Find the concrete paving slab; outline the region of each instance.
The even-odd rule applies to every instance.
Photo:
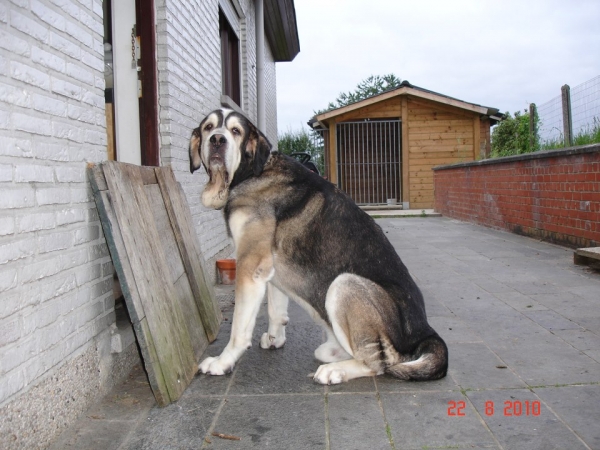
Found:
[[[314,383],[308,375],[315,372],[321,363],[314,358],[314,351],[323,341],[321,328],[312,321],[296,320],[297,316],[301,318],[304,311],[295,303],[289,307],[290,322],[286,329],[287,340],[283,348],[272,350],[267,350],[260,348],[259,342],[260,336],[267,330],[268,320],[265,313],[257,321],[257,325],[255,330],[253,347],[244,354],[237,365],[238,369],[230,390],[231,395],[242,394],[307,393],[323,394],[323,387]],[[212,378],[209,374],[201,376]]]
[[[530,386],[542,386],[587,383],[592,383],[598,380],[600,372],[600,367],[597,362],[581,352],[558,339],[551,344],[531,344],[525,341],[508,350],[500,349],[494,349],[501,359]]]
[[[475,411],[460,392],[420,392],[403,394],[391,393],[385,393],[381,395],[385,416],[390,427],[395,449],[452,448],[472,448],[472,446],[482,448],[494,448],[497,444],[492,435],[482,423]]]
[[[486,292],[494,294],[499,293],[512,293],[510,294],[517,292],[512,288],[494,279],[489,276],[481,277],[479,273],[476,274],[478,275],[469,279],[478,286],[485,290]]]
[[[588,449],[586,445],[561,418],[554,414],[537,395],[526,389],[520,390],[489,390],[473,392],[467,392],[468,398],[503,449],[565,450]]]
[[[577,330],[582,328],[578,324],[562,316],[554,311],[545,310],[547,311],[524,311],[525,315],[543,327],[551,331],[560,330]]]
[[[51,450],[68,449],[229,449],[364,448],[373,449],[474,448],[520,449],[525,448],[600,448],[597,422],[600,384],[600,273],[572,265],[572,250],[523,237],[443,218],[377,219],[423,291],[430,322],[448,344],[450,353],[450,373],[445,379],[428,382],[404,382],[386,375],[355,380],[339,386],[319,386],[306,376],[321,364],[313,358],[314,349],[322,342],[323,333],[300,307],[291,303],[286,347],[272,352],[260,349],[257,341],[268,325],[264,304],[257,320],[253,346],[239,361],[232,374],[223,377],[197,376],[177,403],[161,409],[156,407],[142,369],[138,369],[139,384],[126,383],[104,399],[59,438]],[[225,319],[218,337],[203,356],[218,355],[229,339],[233,306],[230,287],[221,305]],[[505,402],[528,402],[540,401],[540,415],[504,416]],[[214,431],[242,438],[236,441],[211,436]],[[495,415],[486,415],[486,402],[495,402]]]
[[[462,343],[467,343],[482,342],[481,337],[472,329],[468,326],[466,322],[453,315],[451,316],[437,316],[429,315],[429,323],[444,340],[447,344]]]
[[[462,343],[449,345],[449,352],[451,356],[449,372],[462,389],[503,388],[527,387],[526,383],[517,376],[508,366],[506,362],[502,360],[495,354],[483,343]]]
[[[331,394],[327,396],[327,403],[329,422],[330,450],[363,450],[367,441],[370,449],[384,449],[388,450],[392,448],[388,427],[384,419],[383,412],[375,393],[369,394]],[[361,436],[361,439],[356,439],[356,436]]]
[[[591,350],[600,350],[600,336],[593,333],[588,330],[582,329],[575,329],[573,330],[569,329],[567,330],[554,330],[553,333],[561,338],[578,350],[586,351]]]
[[[527,296],[518,292],[514,291],[510,291],[506,292],[494,292],[495,296],[519,312],[532,311],[547,310],[548,308],[534,300],[531,296]]]
[[[210,443],[204,443],[204,448],[229,450],[236,449],[325,449],[327,440],[325,422],[325,401],[322,395],[262,395],[258,396],[233,396],[228,398],[216,420],[212,431],[241,438],[239,441],[219,438],[211,435],[207,437]]]
[[[205,441],[205,437],[211,426],[214,415],[223,400],[218,397],[211,397],[195,398],[191,402],[188,395],[176,403],[171,404],[161,409],[156,408],[152,409],[143,423],[130,438],[127,446],[127,450],[148,450],[153,449],[176,450],[183,448],[201,448]]]
[[[421,382],[403,381],[397,379],[389,375],[385,374],[375,378],[377,390],[380,394],[385,393],[397,393],[434,392],[448,392],[455,391],[459,392],[460,388],[454,378],[449,375],[441,379],[427,382],[425,383]]]
[[[596,449],[600,448],[600,404],[600,385],[595,385],[563,387],[536,389],[535,392],[546,404],[550,408],[559,416],[570,429],[576,434],[591,448]]]

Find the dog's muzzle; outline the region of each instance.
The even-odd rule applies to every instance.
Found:
[[[225,151],[227,148],[227,139],[222,134],[216,134],[211,136],[209,140],[210,144],[210,150],[209,161],[211,165],[215,164],[220,165],[224,163],[225,155]]]

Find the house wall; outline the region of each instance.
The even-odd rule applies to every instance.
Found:
[[[221,106],[221,66],[218,16],[219,0],[192,2],[181,0],[157,0],[157,29],[160,132],[161,144],[161,165],[170,164],[186,195],[207,268],[215,281],[215,259],[230,256],[234,250],[227,234],[222,212],[204,208],[200,201],[201,192],[208,178],[203,168],[193,174],[189,174],[189,162],[188,149],[191,132],[209,112]],[[240,34],[242,78],[242,111],[255,123],[257,118],[255,17],[254,2],[250,0],[239,1],[244,16],[240,18]],[[266,103],[267,125],[266,134],[272,143],[277,143],[276,88],[275,62],[265,39],[265,69],[267,93]]]
[[[104,96],[103,12],[101,0],[31,0],[0,3],[0,221],[0,423],[1,448],[42,448],[108,390],[140,360],[134,344],[121,353],[111,353],[111,336],[115,329],[113,269],[87,178],[86,165],[107,160],[107,141]],[[218,1],[156,0],[161,165],[171,165],[185,192],[208,267],[214,268],[214,258],[233,252],[220,211],[207,211],[200,203],[200,194],[207,177],[202,171],[189,174],[188,144],[191,133],[206,113],[220,106],[221,85],[218,28]],[[244,87],[242,108],[254,121],[256,117],[254,1],[244,0],[240,2],[245,14],[242,58]],[[267,119],[269,139],[276,141],[275,84],[275,62],[267,49],[266,72],[268,76]]]
[[[0,197],[0,417],[0,440],[2,448],[39,448],[87,408],[96,396],[103,393],[136,362],[137,351],[127,354],[110,354],[111,326],[115,321],[112,279],[113,268],[86,176],[86,164],[106,160],[107,142],[104,99],[103,24],[102,0],[74,1],[33,0],[25,2],[0,2]]]
[[[502,229],[543,239],[570,246],[585,247],[600,245],[600,145],[593,145],[563,150],[550,151],[435,168],[435,210],[446,216],[494,228]]]

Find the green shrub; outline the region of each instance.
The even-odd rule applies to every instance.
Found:
[[[493,129],[491,140],[491,157],[501,157],[529,153],[540,149],[539,142],[537,135],[537,127],[538,119],[536,114],[535,123],[535,128],[530,135],[530,116],[528,112],[522,113],[518,111],[514,113],[514,117],[507,112],[504,119]]]
[[[288,155],[295,153],[302,152],[311,154],[311,160],[315,163],[318,168],[320,173],[324,174],[323,147],[314,144],[320,140],[320,137],[310,135],[315,132],[309,132],[303,129],[304,130],[295,131],[289,130],[278,136],[278,151]]]

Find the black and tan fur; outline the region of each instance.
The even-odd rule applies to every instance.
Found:
[[[225,219],[236,248],[237,274],[234,314],[230,341],[220,356],[207,358],[199,366],[200,372],[218,375],[231,371],[239,357],[250,345],[256,317],[266,291],[268,295],[269,326],[259,342],[262,348],[278,348],[284,345],[288,297],[300,303],[326,331],[327,341],[315,350],[315,357],[323,362],[314,375],[315,382],[333,384],[359,377],[389,373],[401,379],[430,380],[445,377],[449,355],[445,343],[427,322],[422,294],[380,227],[343,192],[293,159],[271,150],[270,142],[244,116],[229,110],[218,110],[209,114],[193,132],[190,147],[190,163],[192,173],[203,165],[210,177],[201,198],[205,206],[224,210]]]

